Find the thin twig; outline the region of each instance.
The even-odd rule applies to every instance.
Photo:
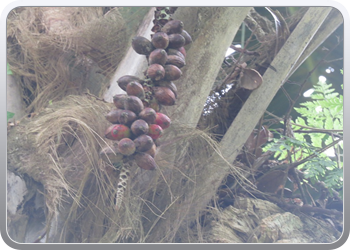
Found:
[[[323,130],[295,130],[292,132],[297,133],[324,133],[338,138],[342,138],[344,137],[340,135],[332,132],[333,131]]]
[[[326,132],[331,133],[341,133],[344,131],[342,130],[329,130],[317,128],[306,126],[291,122],[290,124],[303,128],[310,129],[312,131]],[[284,119],[279,117],[268,111],[266,111],[264,112],[271,116],[280,121],[283,121]],[[300,130],[296,130],[292,132],[300,132],[300,133],[304,131],[305,132],[310,132],[308,131]]]
[[[284,85],[282,85],[281,88],[283,92],[287,98],[290,104],[292,103],[292,99],[284,87]]]
[[[293,169],[294,168],[295,168],[300,165],[306,162],[315,157],[320,153],[324,152],[325,151],[331,147],[332,147],[341,141],[343,139],[339,139],[335,141],[334,141],[328,145],[321,149],[311,155],[310,155],[302,160],[291,164]]]
[[[292,172],[293,178],[296,180],[298,187],[300,191],[301,197],[304,204],[308,204],[307,201],[303,187],[302,187],[300,179],[297,173],[296,174],[296,169],[294,168],[293,167]]]
[[[174,201],[170,204],[169,205],[162,213],[163,214],[158,215],[160,216],[156,218],[156,219],[148,231],[146,235],[143,240],[143,241],[147,240],[145,239],[148,238],[149,235],[160,219],[164,217],[163,216],[166,212],[180,197],[176,197],[178,198],[174,199]]]

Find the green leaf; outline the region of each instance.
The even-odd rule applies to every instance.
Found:
[[[7,75],[13,75],[13,73],[10,68],[10,66],[7,62]]]
[[[15,114],[11,112],[7,111],[7,121],[12,118],[13,118]]]

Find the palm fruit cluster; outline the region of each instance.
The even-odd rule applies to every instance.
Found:
[[[154,170],[157,166],[154,160],[156,149],[156,140],[162,136],[164,130],[170,126],[171,122],[170,118],[164,114],[160,112],[162,106],[171,106],[176,103],[177,93],[177,89],[174,81],[178,80],[182,74],[181,68],[185,66],[185,61],[186,53],[184,46],[192,42],[192,38],[183,28],[183,22],[179,20],[174,20],[169,16],[177,9],[172,7],[157,7],[155,14],[154,25],[151,31],[156,32],[151,36],[151,40],[141,36],[137,36],[132,39],[132,46],[136,53],[147,56],[148,64],[144,79],[129,75],[122,76],[117,81],[120,88],[124,90],[127,94],[118,94],[113,97],[115,108],[106,115],[106,119],[112,124],[107,129],[105,133],[105,138],[116,141],[115,146],[102,152],[101,157],[111,156],[115,160],[123,161],[134,160],[140,168],[148,170]]]
[[[156,148],[155,141],[162,136],[163,130],[169,127],[171,123],[170,118],[164,114],[156,111],[150,107],[145,107],[138,93],[135,89],[144,91],[142,87],[137,81],[132,81],[127,84],[127,94],[118,94],[113,97],[115,108],[110,111],[105,117],[111,124],[107,129],[105,133],[106,138],[117,142],[117,146],[113,150],[121,156],[119,160],[133,157],[139,167],[148,170],[152,170],[156,168],[156,164],[153,158],[155,156]]]
[[[184,46],[192,42],[192,38],[183,28],[183,22],[179,20],[171,20],[162,25],[158,22],[153,28],[157,27],[158,31],[152,35],[151,40],[140,36],[134,37],[132,41],[132,46],[137,53],[147,56],[148,62],[148,67],[145,73],[146,78],[143,82],[145,97],[143,101],[146,107],[151,107],[159,111],[162,105],[167,106],[175,105],[177,96],[177,88],[174,82],[182,76],[181,68],[186,65],[185,59],[186,53]],[[119,85],[122,89],[125,88],[124,79],[119,79],[118,81]]]

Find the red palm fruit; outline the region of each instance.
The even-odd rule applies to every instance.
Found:
[[[154,170],[157,166],[157,165],[153,157],[150,155],[146,153],[138,152],[140,153],[136,153],[134,157],[136,164],[141,168],[147,170]]]
[[[165,71],[162,65],[158,64],[152,64],[148,67],[147,72],[147,76],[153,80],[157,81],[163,79],[165,74]]]
[[[145,120],[139,119],[137,120],[136,120],[132,123],[130,128],[134,135],[138,136],[143,134],[147,134],[149,130],[149,126]]]
[[[169,55],[167,58],[166,64],[170,64],[174,65],[179,68],[181,68],[186,65],[184,58],[180,56],[174,55]]]
[[[151,149],[154,144],[154,143],[153,139],[149,136],[145,134],[138,136],[134,141],[137,153],[138,152],[145,152]]]
[[[110,122],[114,124],[120,123],[119,122],[119,117],[120,113],[124,110],[120,109],[115,109],[111,110],[109,113],[108,112],[105,116],[106,119]]]
[[[128,96],[125,94],[116,94],[118,95],[114,95],[113,98],[113,102],[118,109],[124,109],[125,100],[126,100]]]
[[[166,87],[158,86],[160,87],[153,87],[154,97],[157,99],[158,103],[159,103],[165,106],[171,106],[175,104],[176,98],[174,93],[170,88]]]
[[[113,140],[118,140],[118,141],[124,138],[129,138],[130,136],[130,131],[129,127],[126,126],[121,124],[117,124],[109,127],[107,129],[105,133],[105,137],[108,139]]]
[[[162,27],[161,31],[167,33],[169,36],[169,34],[180,33],[178,34],[182,33],[184,25],[182,21],[178,20],[172,20],[168,22]]]
[[[154,49],[154,47],[152,43],[146,38],[141,36],[137,36],[132,39],[132,46],[136,53],[144,55],[149,55]]]
[[[126,138],[124,138],[120,140],[118,144],[118,149],[120,153],[127,156],[132,155],[135,151],[136,149],[135,144],[132,139]]]
[[[165,64],[167,60],[167,54],[165,50],[163,49],[156,49],[152,51],[149,57],[149,64],[156,64],[165,65]]]
[[[156,154],[156,148],[157,148],[156,144],[152,144],[154,145],[151,147],[152,148],[144,152],[150,155],[154,158]]]
[[[167,48],[169,43],[169,39],[167,34],[163,32],[158,32],[154,34],[151,41],[154,47],[156,48],[163,49]]]
[[[186,43],[185,41],[185,45],[187,45],[191,43],[192,43],[192,39],[188,32],[185,30],[183,30],[181,34],[185,39]]]
[[[183,56],[185,59],[186,55],[186,51],[184,47],[180,47],[178,50]]]
[[[131,81],[133,82],[129,82],[126,87],[126,93],[130,96],[136,96],[141,99],[144,99],[145,97],[145,92],[142,85],[139,83],[135,81]]]
[[[133,112],[137,115],[144,109],[144,106],[140,98],[139,98],[135,96],[127,96],[125,99],[125,101],[124,108]]]
[[[163,80],[162,81],[154,82],[155,86],[158,86],[167,87],[175,94],[175,98],[177,98],[177,88],[175,84],[171,81],[167,81]]]
[[[161,137],[163,133],[163,129],[158,125],[156,124],[153,124],[149,125],[149,131],[147,135],[148,135],[154,140],[155,140]]]
[[[172,49],[171,48],[167,49],[167,51],[168,56],[171,55],[175,55],[180,57],[184,59],[185,61],[185,55],[177,49]],[[182,50],[183,47],[180,47],[182,48],[178,48]]]
[[[171,48],[177,49],[184,46],[186,41],[184,37],[180,34],[173,34],[169,35],[169,43],[168,47]]]
[[[182,72],[179,68],[174,65],[169,65],[171,64],[164,66],[165,75],[164,76],[164,80],[173,81],[177,80],[178,79],[182,76]]]
[[[135,76],[131,75],[125,75],[121,77],[117,80],[117,82],[120,88],[124,90],[125,92],[126,90],[126,88],[128,84],[129,83],[133,81],[135,81],[139,83],[140,83],[144,82],[139,78]]]
[[[149,107],[147,107],[143,109],[139,114],[139,118],[143,119],[144,120],[149,124],[150,124],[154,123],[156,116],[156,111],[153,109]]]
[[[158,112],[157,111],[156,116],[155,124],[159,125],[162,129],[165,129],[169,127],[171,123],[171,121],[169,117],[162,113]]]
[[[119,112],[118,123],[125,125],[129,125],[136,120],[137,116],[135,113],[130,110],[122,110]]]

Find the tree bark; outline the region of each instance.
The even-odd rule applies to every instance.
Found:
[[[179,92],[177,105],[164,109],[166,113],[172,120],[172,130],[168,132],[162,142],[170,140],[178,133],[182,126],[192,129],[196,127],[204,106],[207,97],[213,85],[227,50],[246,15],[251,7],[219,7],[217,8],[187,8],[179,9],[176,13],[177,17],[186,16],[196,19],[195,25],[189,26],[189,30],[195,30],[193,37],[193,42],[187,52],[186,62],[186,66],[183,71],[183,76],[175,83],[178,87]],[[174,166],[175,155],[177,151],[172,143],[168,146],[162,146],[156,157],[157,162],[159,166],[165,173],[168,168],[168,174],[165,178],[170,178],[172,183],[161,188],[162,199],[152,201],[160,210],[165,212],[164,215],[168,220],[162,220],[152,215],[149,216],[150,223],[146,223],[145,228],[147,228],[149,237],[145,239],[148,242],[170,242],[174,240],[174,235],[181,223],[186,217],[186,213],[190,213],[196,211],[196,203],[192,199],[202,199],[203,185],[207,186],[210,185],[205,179],[208,175],[200,173],[197,180],[198,189],[192,190],[185,188],[181,183],[185,177],[179,172],[173,172],[168,166]],[[187,29],[187,22],[184,18],[184,28]],[[169,221],[173,221],[174,225],[169,228]],[[170,189],[172,194],[165,195]],[[191,174],[184,172],[191,178]],[[206,204],[209,200],[205,199],[204,203]],[[170,198],[164,201],[163,197]],[[153,222],[158,221],[156,225]],[[174,202],[178,199],[179,202]],[[181,152],[181,145],[179,149]]]

